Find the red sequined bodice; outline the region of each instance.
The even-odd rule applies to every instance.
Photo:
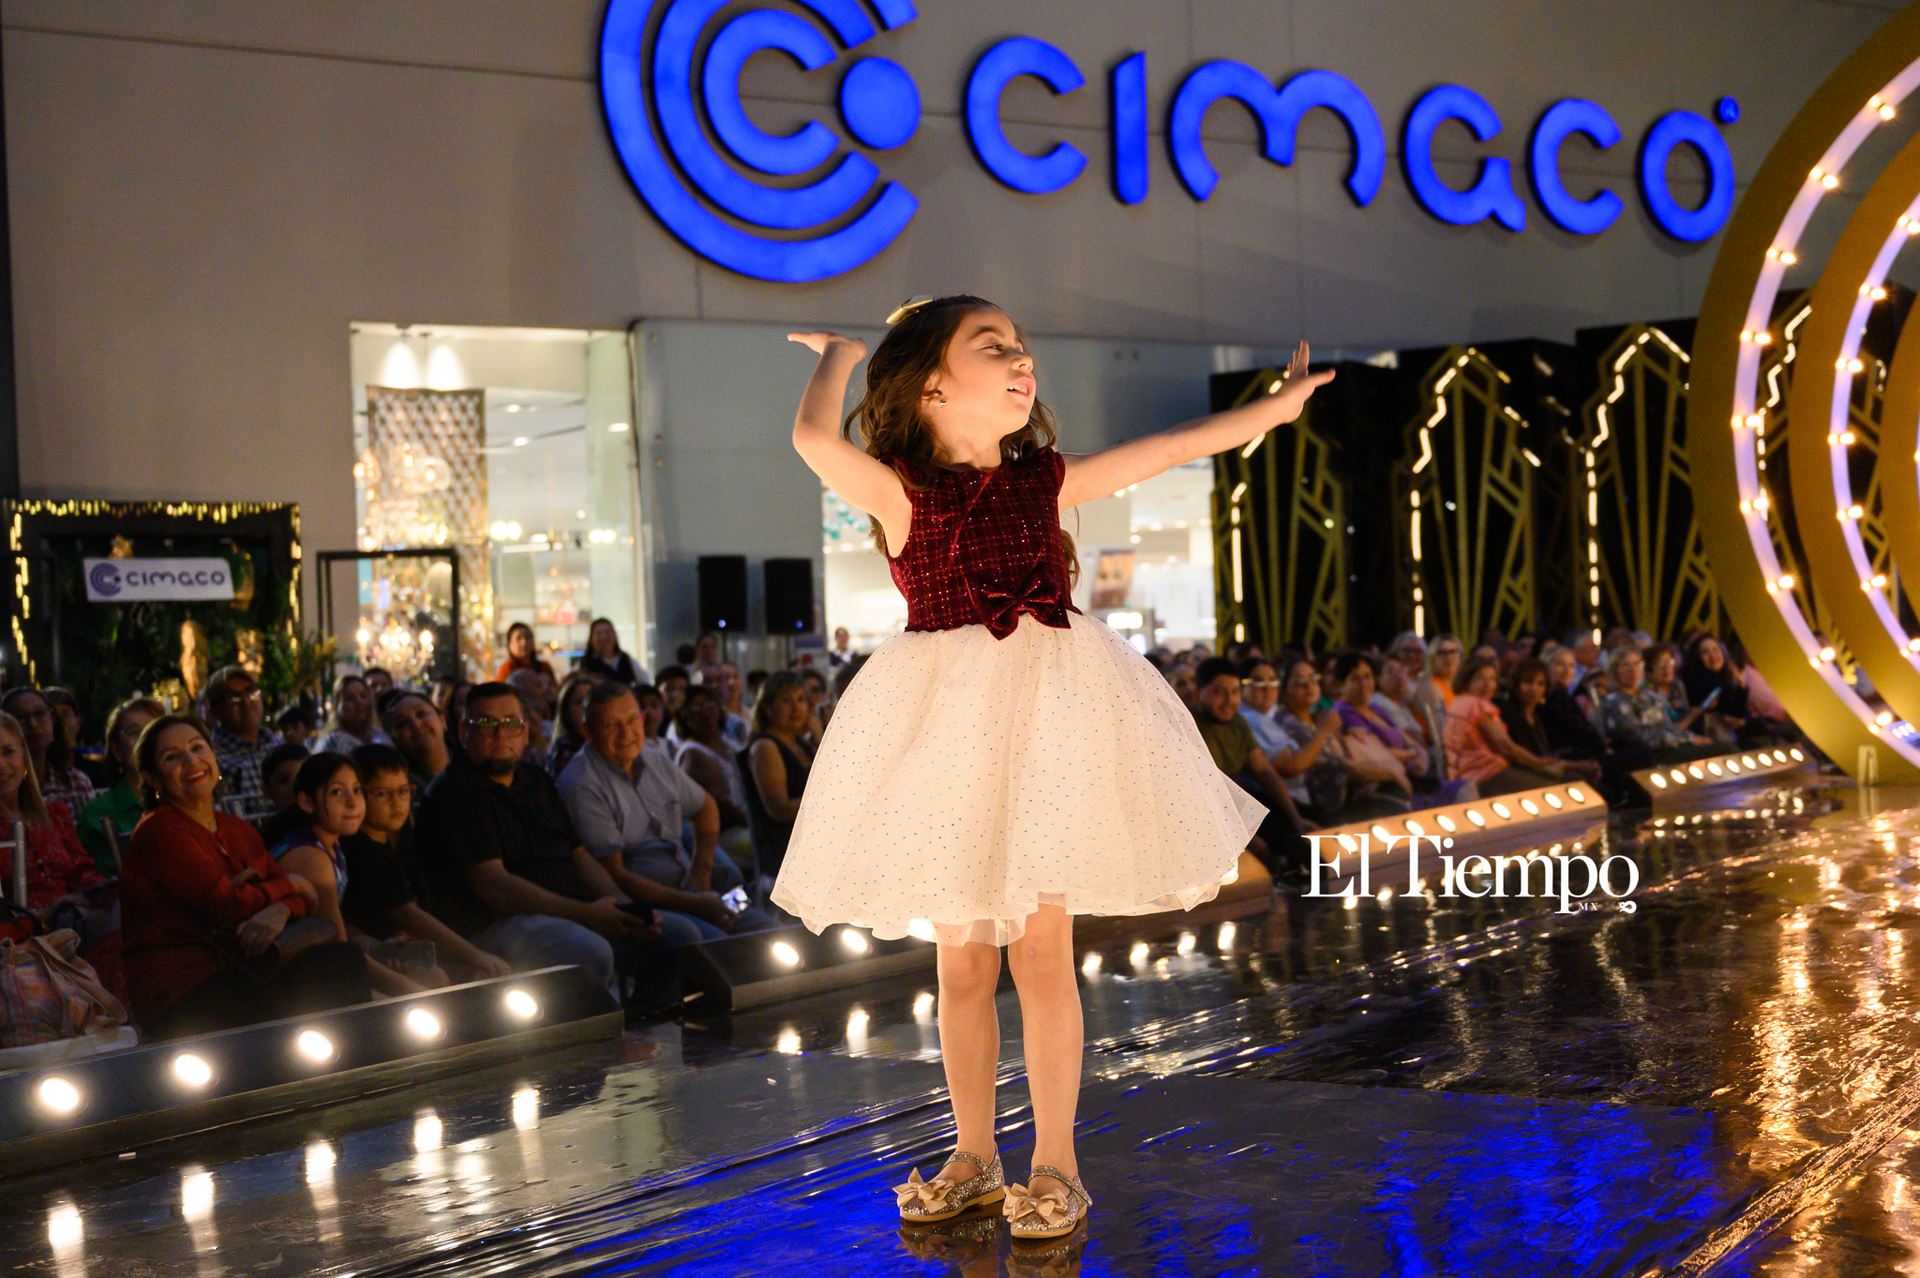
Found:
[[[934,631],[984,623],[997,640],[1011,635],[1022,612],[1053,628],[1068,629],[1067,613],[1081,611],[1071,602],[1069,569],[1061,543],[1058,502],[1066,461],[1054,448],[1045,448],[991,470],[938,470],[930,488],[908,491],[912,512],[905,548],[888,561],[892,577],[909,604],[907,631]]]

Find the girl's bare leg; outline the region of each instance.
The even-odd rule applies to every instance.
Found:
[[[1082,1065],[1083,1026],[1078,977],[1073,961],[1072,918],[1059,906],[1043,905],[1026,920],[1025,934],[1008,948],[1008,960],[1019,995],[1023,1022],[1023,1045],[1035,1125],[1034,1165],[1049,1164],[1072,1176],[1078,1174],[1073,1138]],[[1041,1177],[1027,1186],[1035,1195],[1067,1189],[1051,1177]]]
[[[938,1024],[943,1064],[957,1127],[957,1148],[991,1163],[996,1151],[994,1131],[995,1081],[1001,1040],[994,998],[1000,971],[1000,949],[993,945],[973,943],[960,946],[939,945],[937,955],[939,992]],[[938,1174],[961,1183],[979,1174],[977,1167],[955,1160]]]

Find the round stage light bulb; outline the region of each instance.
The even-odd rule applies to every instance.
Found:
[[[1471,823],[1477,827],[1484,827],[1486,823],[1485,819],[1478,810],[1472,809],[1467,809],[1464,813]]]
[[[1553,809],[1558,810],[1564,807],[1564,802],[1557,794],[1547,793],[1544,797],[1547,804]]]
[[[1450,818],[1444,815],[1438,815],[1435,819],[1437,824],[1446,832],[1451,833],[1457,829],[1456,823]]]
[[[1388,842],[1392,837],[1383,825],[1376,825],[1371,828],[1370,833],[1376,838],[1380,840],[1384,843]]]
[[[1876,723],[1882,726],[1888,726],[1894,722],[1894,717],[1892,713],[1887,711],[1883,711],[1876,715]]]
[[[1404,827],[1409,834],[1416,836],[1423,836],[1425,832],[1418,822],[1409,819],[1404,822]]]
[[[1491,806],[1493,811],[1503,820],[1510,820],[1512,817],[1512,811],[1502,803],[1496,801]]]
[[[504,1005],[509,1013],[521,1020],[530,1020],[539,1014],[540,1009],[537,1001],[525,991],[520,989],[511,989],[504,995]]]
[[[1756,766],[1753,755],[1742,756],[1741,761],[1744,766],[1750,769]]]
[[[1723,771],[1718,762],[1714,761],[1707,764],[1707,770],[1713,775],[1717,777],[1723,775]]]
[[[182,1053],[174,1058],[171,1066],[173,1075],[178,1082],[187,1087],[198,1088],[204,1087],[212,1081],[213,1073],[210,1065],[200,1056],[190,1053]]]
[[[429,1010],[417,1007],[408,1011],[405,1017],[406,1028],[416,1037],[423,1040],[433,1040],[439,1038],[443,1032],[443,1027],[439,1019]]]
[[[1686,782],[1686,774],[1676,767],[1670,771],[1669,775],[1671,780],[1676,784],[1684,785]]]
[[[1694,779],[1704,779],[1704,773],[1698,764],[1692,764],[1688,766],[1687,771]]]
[[[850,928],[842,929],[840,940],[845,947],[850,951],[857,954],[866,954],[871,948],[868,938],[863,934]]]
[[[1805,754],[1797,747],[1789,751],[1791,757],[1795,762],[1805,761]]]
[[[315,1062],[324,1062],[331,1059],[335,1053],[334,1045],[326,1035],[314,1030],[301,1031],[296,1040],[296,1046],[300,1053]]]
[[[801,957],[796,949],[786,941],[776,941],[771,948],[771,952],[776,959],[783,964],[790,967],[799,965]]]
[[[1656,773],[1650,777],[1656,788],[1665,789],[1668,783],[1665,777]]]
[[[1521,807],[1529,816],[1535,816],[1539,815],[1540,809],[1531,799],[1523,799],[1519,801]]]
[[[79,1108],[82,1098],[77,1088],[68,1080],[58,1077],[51,1077],[42,1081],[36,1090],[37,1099],[44,1108],[53,1113],[62,1116],[71,1114]]]

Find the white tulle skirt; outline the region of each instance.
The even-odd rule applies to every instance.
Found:
[[[983,625],[894,636],[871,655],[838,704],[817,753],[771,900],[818,933],[835,922],[869,929],[880,939],[916,934],[953,945],[970,941],[1004,945],[1022,935],[1026,918],[1042,904],[1057,904],[1071,914],[1130,915],[1192,907],[1216,896],[1268,809],[1218,771],[1190,713],[1161,674],[1104,623],[1070,612],[1068,630],[1050,627],[1023,613],[1014,634],[997,641]]]

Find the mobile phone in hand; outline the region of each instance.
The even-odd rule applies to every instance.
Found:
[[[750,905],[750,900],[744,887],[736,887],[722,895],[721,900],[724,907],[732,913],[737,915],[745,911]]]
[[[617,905],[620,910],[640,919],[647,924],[652,924],[655,917],[653,906],[639,902],[624,902]]]
[[[1711,709],[1717,701],[1724,689],[1716,688],[1704,698],[1701,704],[1701,709]]]

